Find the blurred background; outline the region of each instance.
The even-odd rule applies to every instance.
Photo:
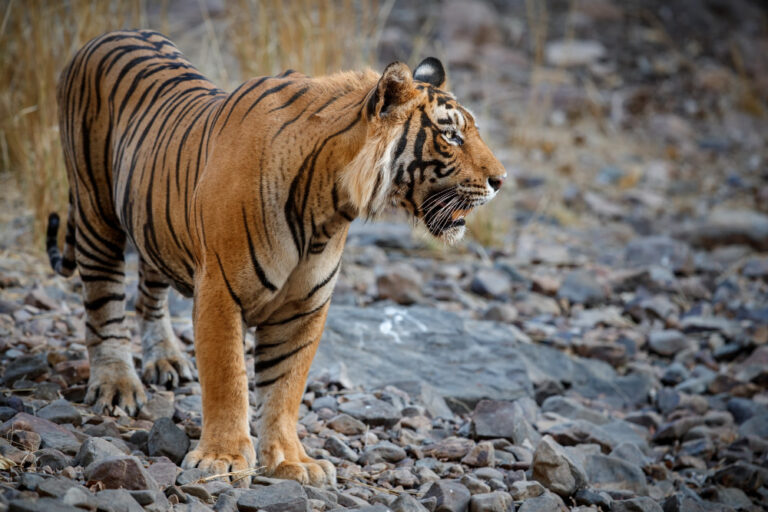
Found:
[[[480,119],[482,133],[519,184],[517,192],[507,191],[489,207],[470,218],[470,236],[481,245],[511,251],[522,230],[561,226],[601,226],[616,221],[641,234],[672,229],[680,220],[706,217],[714,207],[767,210],[766,95],[768,88],[768,13],[763,2],[744,0],[613,1],[609,0],[379,1],[167,0],[61,1],[3,0],[0,4],[0,178],[4,184],[3,216],[19,230],[4,233],[4,244],[39,240],[43,220],[52,208],[63,211],[68,190],[58,139],[54,93],[58,72],[75,51],[91,37],[116,28],[147,27],[166,33],[202,72],[229,90],[249,77],[272,74],[291,68],[314,75],[369,66],[377,70],[395,59],[414,65],[427,55],[436,55],[447,65],[452,90]]]
[[[563,478],[536,467],[539,442],[548,433],[584,464],[590,487],[618,500],[648,495],[667,510],[766,510],[768,506],[768,81],[768,4],[762,0],[359,0],[69,0],[0,0],[0,382],[0,417],[10,431],[16,411],[32,411],[59,423],[81,425],[88,435],[116,435],[113,419],[96,417],[82,402],[89,374],[79,280],[54,277],[43,248],[44,221],[52,209],[64,214],[68,189],[59,142],[54,91],[59,70],[87,39],[117,28],[151,28],[166,33],[200,70],[229,91],[246,78],[294,69],[312,75],[368,66],[378,70],[397,59],[413,66],[430,54],[445,62],[452,92],[476,114],[482,135],[512,176],[495,200],[469,216],[467,239],[447,248],[397,216],[352,224],[328,320],[301,408],[299,432],[310,454],[335,461],[343,491],[367,501],[403,492],[422,492],[436,479],[461,479],[474,493],[507,488],[517,501],[540,502],[522,510],[555,510],[560,497],[523,493],[532,477],[555,490]],[[171,416],[193,442],[200,435],[199,385],[191,383],[171,389],[148,385],[150,401],[139,419],[117,418],[127,449],[157,455],[145,442],[156,418]],[[170,308],[174,329],[193,358],[191,303],[172,293]],[[47,464],[34,443],[10,448],[0,437],[0,452],[24,469]],[[380,439],[408,448],[395,465],[367,464]],[[364,421],[357,435],[328,438],[337,409]],[[137,286],[137,254],[127,254],[129,317]],[[569,501],[609,508],[605,496],[587,492]],[[140,339],[132,320],[134,363],[141,364]],[[661,510],[636,504],[619,510]],[[253,372],[253,354],[247,351],[247,370]],[[79,442],[62,447],[76,453]]]

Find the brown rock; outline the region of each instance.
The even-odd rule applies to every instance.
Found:
[[[118,489],[122,488],[130,490],[153,489],[158,489],[158,484],[136,457],[128,456],[115,456],[105,458],[94,462],[85,468],[85,477],[89,484],[100,482],[108,489]]]

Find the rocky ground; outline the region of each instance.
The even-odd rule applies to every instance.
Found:
[[[83,338],[83,312],[78,281],[53,277],[42,249],[29,243],[29,214],[15,198],[13,182],[5,175],[0,190],[0,461],[0,511],[115,510],[327,511],[339,509],[448,512],[619,511],[756,511],[768,509],[768,127],[764,91],[768,89],[766,10],[751,2],[637,2],[582,1],[578,2],[446,2],[439,8],[395,6],[381,39],[381,61],[426,51],[411,34],[422,34],[448,62],[456,93],[477,111],[483,130],[517,182],[471,222],[472,240],[456,248],[440,247],[403,221],[354,224],[324,337],[303,399],[298,432],[309,454],[334,462],[339,476],[337,489],[317,489],[246,474],[237,484],[177,467],[200,434],[200,389],[196,382],[172,389],[149,387],[150,400],[137,418],[98,416],[82,403],[89,372]],[[193,359],[190,304],[174,295],[171,305],[176,330]],[[132,348],[140,366],[140,346],[136,336]],[[130,296],[135,297],[136,278],[131,273]],[[254,345],[252,332],[245,341],[248,354]]]

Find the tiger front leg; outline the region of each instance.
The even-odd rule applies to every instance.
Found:
[[[303,395],[309,370],[321,337],[329,305],[328,301],[310,313],[278,311],[271,320],[259,325],[257,338],[255,372],[258,401],[255,420],[258,437],[259,464],[266,468],[266,474],[273,477],[296,480],[302,483],[316,486],[336,484],[336,473],[333,464],[325,460],[316,460],[309,457],[299,439],[296,430],[300,403]]]
[[[255,466],[256,458],[250,435],[248,401],[248,390],[242,337],[243,333],[241,311],[228,289],[228,285],[218,267],[204,270],[195,287],[194,325],[196,358],[202,395],[202,430],[201,439],[196,448],[189,452],[182,463],[183,468],[197,467],[210,474],[219,474],[247,469]],[[239,480],[240,485],[247,484],[251,479]]]

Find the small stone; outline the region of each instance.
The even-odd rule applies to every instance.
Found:
[[[181,486],[181,490],[187,494],[194,497],[199,499],[205,503],[213,503],[214,501],[213,497],[209,491],[204,485],[200,484],[187,484]]]
[[[37,416],[48,420],[58,424],[66,424],[68,423],[76,426],[80,426],[82,422],[82,417],[79,411],[70,403],[66,400],[60,399],[52,402],[38,411]]]
[[[331,436],[326,439],[323,447],[333,456],[345,459],[356,463],[359,457],[356,452],[341,440],[335,436]]]
[[[149,434],[148,443],[148,451],[150,456],[165,456],[177,464],[180,464],[188,450],[190,443],[189,439],[184,431],[175,425],[172,419],[166,417],[158,419],[154,424]]]
[[[570,302],[589,305],[593,305],[604,301],[606,297],[605,290],[596,280],[593,274],[582,270],[577,270],[567,273],[557,293],[557,298],[566,299]]]
[[[675,330],[663,330],[661,331],[655,331],[650,333],[648,341],[649,348],[654,352],[663,356],[672,356],[685,350],[694,350],[698,348],[696,341],[685,336],[682,332]]]
[[[596,491],[589,489],[580,489],[575,493],[573,497],[576,503],[580,505],[593,506],[602,507],[603,510],[610,510],[611,504],[614,501],[608,493],[601,491]]]
[[[60,451],[52,448],[45,448],[35,452],[36,464],[38,467],[42,468],[46,466],[50,467],[53,471],[59,471],[70,465],[72,460]]]
[[[443,480],[432,483],[423,498],[436,498],[436,503],[435,512],[466,512],[470,503],[471,495],[470,491],[460,483],[448,480]]]
[[[45,497],[37,500],[23,499],[13,499],[8,504],[8,512],[82,512],[82,509],[69,505],[63,503],[56,499]]]
[[[390,508],[393,512],[427,512],[427,508],[412,496],[407,493],[402,493],[391,503]]]
[[[12,431],[11,436],[11,441],[20,448],[21,448],[27,451],[36,451],[39,449],[41,442],[41,436],[35,432],[22,430],[18,430],[16,431]]]
[[[499,300],[504,300],[509,296],[511,283],[507,274],[500,270],[489,268],[484,268],[477,271],[470,284],[470,290],[474,293],[486,297]]]
[[[549,489],[563,497],[569,496],[579,489],[587,486],[587,478],[584,470],[573,461],[556,441],[547,435],[543,438],[534,452],[533,465],[533,478]]]
[[[64,495],[68,489],[75,487],[80,488],[79,484],[71,480],[66,478],[53,477],[44,479],[37,487],[37,492],[42,496],[55,497],[59,497]]]
[[[548,492],[540,496],[526,500],[520,507],[517,512],[567,512],[568,509],[565,506],[562,499],[558,495]]]
[[[167,459],[163,457],[161,460],[150,465],[147,471],[157,483],[160,487],[165,488],[173,485],[177,479],[177,474],[179,470],[178,466]],[[200,471],[197,467],[188,471]]]
[[[140,504],[134,499],[130,492],[124,489],[109,489],[98,492],[95,497],[99,510],[111,510],[117,512],[144,512]]]
[[[492,493],[478,494],[471,497],[469,506],[470,512],[508,512],[514,510],[514,505],[512,497],[508,493],[502,492],[490,492]]]
[[[512,438],[515,431],[514,425],[518,418],[519,412],[514,406],[512,402],[491,400],[481,400],[477,404],[472,414],[472,431],[477,438]]]
[[[467,439],[456,437],[448,437],[432,445],[428,445],[424,447],[424,453],[429,456],[444,460],[461,460],[474,446],[474,442]]]
[[[494,448],[492,443],[486,441],[479,443],[467,453],[467,455],[462,458],[461,463],[474,467],[480,467],[493,466],[495,462],[494,452]]]
[[[540,496],[545,493],[545,489],[538,481],[529,481],[522,480],[513,482],[509,486],[509,493],[515,501],[523,501]]]
[[[762,413],[752,417],[741,424],[738,430],[739,434],[744,437],[750,436],[754,436],[759,438],[768,439],[768,413]]]
[[[307,495],[305,491],[299,483],[294,481],[285,481],[255,490],[248,490],[241,494],[237,501],[237,507],[240,512],[256,512],[260,511],[271,512],[309,512],[309,505]]]
[[[198,481],[202,478],[206,476],[206,472],[198,468],[190,468],[182,471],[176,475],[175,479],[175,483],[180,486],[194,483]]]
[[[86,467],[84,473],[87,481],[92,482],[102,482],[107,489],[117,489],[121,488],[130,490],[149,489],[158,489],[157,484],[151,476],[144,468],[141,463],[136,457],[128,456],[115,456],[105,458],[95,462]]]
[[[400,413],[390,404],[381,400],[372,397],[370,398],[353,400],[339,404],[340,411],[360,420],[369,425],[374,426],[383,426],[388,428],[394,426],[400,419]]]
[[[55,310],[59,308],[59,304],[55,299],[51,298],[43,288],[39,287],[34,287],[27,295],[24,300],[24,304],[30,305],[43,310]]]
[[[41,446],[44,448],[52,448],[72,455],[76,454],[79,449],[81,443],[72,432],[48,420],[22,412],[20,412],[0,426],[0,435],[4,436],[15,430],[26,430],[36,432],[41,438]]]
[[[469,490],[472,495],[479,494],[487,493],[491,492],[491,487],[486,483],[482,481],[473,475],[468,474],[461,477],[460,482]]]
[[[420,300],[423,284],[421,275],[412,265],[405,263],[398,263],[387,267],[378,269],[376,281],[379,299],[389,299],[400,304],[409,305]]]
[[[572,398],[560,396],[551,396],[544,401],[541,406],[541,413],[551,412],[573,420],[585,420],[596,425],[602,425],[610,422],[610,418],[592,409],[586,407]]]
[[[108,457],[125,455],[125,453],[109,441],[105,439],[97,437],[90,437],[82,444],[75,458],[75,464],[86,467],[94,462]]]
[[[142,407],[139,413],[139,418],[153,422],[161,418],[172,418],[174,415],[174,403],[172,398],[156,392]]]
[[[648,497],[639,497],[626,500],[614,501],[611,506],[611,512],[664,512],[661,506],[652,499]]]
[[[54,367],[54,371],[58,374],[62,376],[68,385],[72,386],[88,380],[90,373],[90,365],[88,359],[80,359],[78,360],[68,360],[57,363]]]
[[[501,302],[491,304],[485,311],[483,314],[483,319],[491,321],[506,323],[513,323],[519,317],[518,310],[513,305]]]
[[[623,459],[599,454],[588,454],[584,459],[584,468],[590,485],[596,489],[609,491],[626,490],[641,495],[647,495],[648,491],[645,476],[641,468]]]
[[[685,243],[666,236],[649,236],[634,239],[627,244],[625,251],[625,260],[631,267],[648,267],[657,266],[669,269],[677,273],[689,273],[694,269],[693,254],[690,247]]]
[[[49,367],[46,353],[39,353],[37,354],[21,356],[9,363],[4,372],[2,382],[8,385],[12,384],[18,380],[24,378],[32,380],[44,374],[49,371]]]
[[[362,422],[354,418],[347,414],[340,414],[328,421],[327,426],[335,431],[345,435],[359,435],[366,431],[366,425]]]

